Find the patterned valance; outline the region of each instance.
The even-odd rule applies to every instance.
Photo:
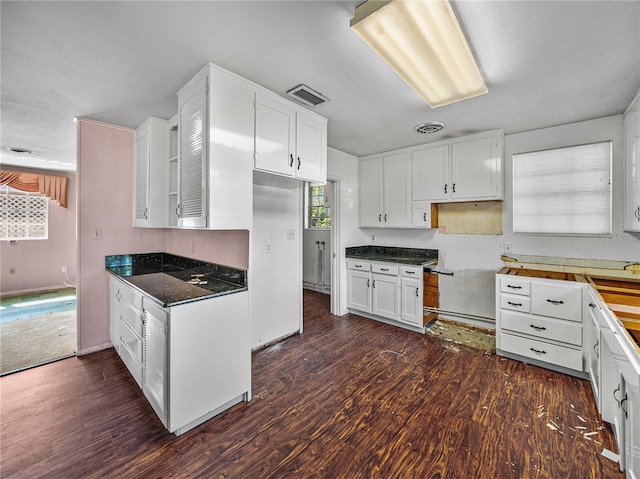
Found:
[[[41,193],[65,208],[67,207],[67,178],[63,176],[55,176],[29,173],[0,170],[0,186],[7,185],[15,189],[26,192],[37,193]]]

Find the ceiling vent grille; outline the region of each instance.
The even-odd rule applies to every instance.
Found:
[[[305,85],[299,85],[294,88],[288,91],[287,90],[287,95],[291,97],[304,104],[312,106],[316,106],[325,102],[330,101],[329,99]]]
[[[435,133],[440,131],[445,128],[445,123],[441,122],[430,122],[428,123],[424,123],[416,126],[415,131],[421,134],[430,134]]]

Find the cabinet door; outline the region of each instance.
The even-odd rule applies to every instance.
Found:
[[[600,343],[600,329],[597,315],[599,312],[597,304],[591,301],[590,306],[590,313],[588,316],[589,335],[588,352],[588,370],[591,383],[598,410],[601,413],[600,390],[600,380],[599,376],[600,372],[600,352],[601,348]]]
[[[449,179],[449,145],[441,146],[414,151],[412,157],[412,201],[435,200],[443,200],[450,197],[451,187]]]
[[[623,410],[625,424],[624,426],[625,438],[624,442],[625,448],[625,466],[627,473],[627,477],[636,479],[640,478],[640,402],[637,397],[629,392],[627,392]]]
[[[296,177],[308,181],[325,183],[326,179],[326,168],[327,160],[326,141],[327,123],[325,120],[314,117],[298,112],[296,115],[296,155],[295,159]]]
[[[422,304],[421,283],[420,279],[406,278],[402,278],[401,283],[401,294],[402,298],[401,309],[401,321],[420,326],[422,326],[423,312]]]
[[[407,227],[411,225],[411,221],[410,214],[411,210],[410,203],[410,154],[406,153],[404,154],[393,155],[384,158],[383,169],[383,173],[384,177],[383,181],[384,201],[383,223],[385,227]]]
[[[384,317],[395,320],[399,319],[399,278],[396,276],[391,276],[379,274],[372,274],[372,313]]]
[[[120,323],[119,306],[120,301],[119,294],[119,288],[121,283],[113,277],[110,277],[109,286],[110,284],[110,340],[116,351],[116,352],[120,353],[119,344],[119,321]]]
[[[255,168],[261,170],[290,176],[294,176],[295,169],[298,164],[294,158],[294,140],[296,115],[292,107],[267,94],[260,92],[256,94],[255,107]],[[313,139],[305,138],[305,142],[313,143]],[[305,143],[302,148],[312,148]],[[308,136],[313,136],[309,132],[305,131]]]
[[[383,162],[382,158],[374,158],[360,161],[360,176],[359,180],[360,194],[360,226],[365,227],[382,227],[383,199],[382,191],[383,185],[382,166]]]
[[[349,270],[347,274],[348,280],[348,295],[347,304],[348,308],[371,313],[371,275],[369,272],[365,272]]]
[[[178,225],[182,227],[199,227],[203,228],[207,226],[207,149],[207,127],[208,123],[207,112],[208,86],[208,76],[203,76],[190,87],[180,92],[179,99],[179,118],[180,128],[178,167]]]
[[[431,203],[426,201],[413,201],[411,208],[411,218],[412,216],[411,226],[415,228],[432,228],[431,219]]]
[[[634,111],[626,115],[624,122],[625,134],[625,202],[624,231],[640,231],[640,113]]]
[[[451,162],[452,160],[451,198],[455,200],[468,199],[502,199],[501,170],[501,154],[496,137],[489,137],[455,143],[452,145]]]
[[[134,190],[135,197],[134,222],[134,227],[143,227],[148,226],[149,187],[149,131],[146,127],[136,131],[135,138],[135,156],[134,161],[135,165]]]
[[[166,427],[167,421],[167,313],[145,300],[144,327],[144,345],[143,392]]]

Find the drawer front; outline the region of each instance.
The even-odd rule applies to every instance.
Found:
[[[500,287],[502,292],[511,293],[509,294],[527,295],[527,297],[530,293],[530,288],[531,284],[530,281],[516,278],[508,278],[502,277],[500,280]]]
[[[582,292],[580,286],[572,286],[553,283],[555,284],[539,283],[533,282],[531,286],[531,312],[534,314],[580,322],[582,321]]]
[[[363,271],[370,271],[371,269],[371,265],[369,262],[356,260],[347,260],[347,268],[349,269]]]
[[[579,371],[583,371],[582,356],[581,350],[560,346],[554,345],[540,341],[524,338],[503,333],[501,336],[501,349],[504,351],[575,370]]]
[[[131,355],[136,359],[138,363],[142,364],[143,360],[143,345],[142,341],[139,336],[137,336],[125,322],[121,322],[120,333],[120,343],[126,347]]]
[[[500,305],[501,309],[504,309],[518,311],[528,313],[530,312],[530,298],[523,296],[519,296],[504,294],[500,294]]]
[[[124,286],[120,286],[120,299],[126,303],[132,306],[136,309],[141,310],[142,308],[142,294],[136,291],[130,287]]]
[[[141,318],[141,311],[133,309],[129,304],[124,304],[121,310],[121,320],[125,322],[139,337],[143,337],[144,333],[144,329],[143,322]]]
[[[371,269],[373,273],[378,273],[382,274],[398,276],[399,274],[399,267],[397,266],[385,264],[372,264]]]
[[[123,361],[141,389],[142,387],[143,370],[141,364],[141,363],[136,360],[134,356],[131,352],[127,347],[120,347],[120,355]]]
[[[583,340],[582,327],[581,323],[571,322],[568,321],[503,311],[500,315],[500,324],[502,329],[513,331],[537,337],[537,338],[554,340],[578,346],[582,346]]]
[[[405,277],[420,278],[420,276],[422,272],[422,267],[402,266],[400,267],[401,271],[401,275]]]

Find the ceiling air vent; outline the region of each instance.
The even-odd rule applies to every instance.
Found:
[[[287,95],[307,105],[316,106],[320,104],[325,102],[330,101],[329,99],[305,85],[299,85],[294,88],[288,91],[287,90]]]
[[[441,122],[430,122],[428,123],[424,123],[416,126],[415,131],[421,134],[430,134],[435,133],[440,131],[445,128],[445,123]]]

